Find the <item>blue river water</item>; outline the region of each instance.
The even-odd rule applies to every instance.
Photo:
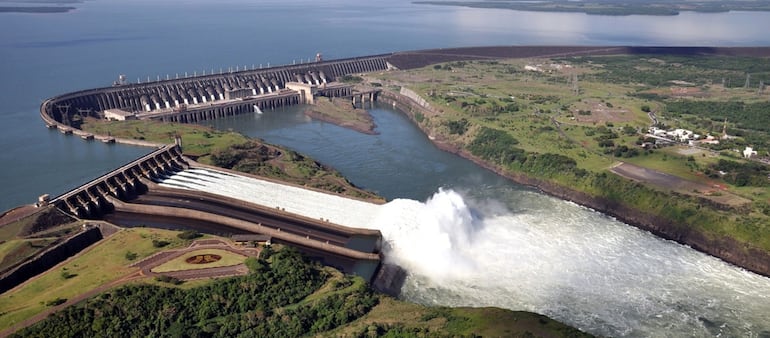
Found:
[[[231,128],[300,150],[343,172],[355,184],[380,192],[408,217],[382,229],[388,240],[406,244],[392,255],[411,272],[403,293],[407,299],[429,304],[495,306],[541,312],[596,333],[613,336],[752,336],[770,332],[770,280],[751,274],[684,247],[651,236],[595,212],[516,186],[466,161],[440,151],[398,114],[381,106],[373,111],[382,135],[368,136],[304,118],[298,107],[216,122],[217,128]],[[770,20],[770,13],[736,12],[710,14],[685,12],[678,16],[655,17],[645,16],[611,17],[569,13],[539,13],[415,5],[405,0],[382,2],[346,0],[323,1],[295,0],[154,1],[96,0],[77,4],[78,10],[62,14],[0,13],[0,183],[0,210],[31,203],[42,193],[57,195],[149,151],[145,148],[88,142],[45,129],[37,111],[42,99],[73,90],[110,85],[121,73],[133,81],[239,67],[266,66],[306,61],[320,51],[328,59],[416,49],[487,45],[642,45],[753,46],[770,45],[770,37],[762,25]],[[423,251],[414,238],[430,241],[442,237],[453,251],[444,247]],[[438,268],[457,266],[453,275]],[[444,251],[442,258],[427,254]],[[427,260],[408,259],[419,255]],[[498,257],[519,257],[512,261]]]

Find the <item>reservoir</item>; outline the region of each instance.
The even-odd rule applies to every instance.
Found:
[[[376,224],[391,245],[390,258],[410,271],[402,297],[425,304],[492,306],[543,313],[593,333],[614,336],[754,336],[770,332],[770,280],[730,266],[718,260],[628,226],[593,211],[511,183],[467,161],[437,150],[402,114],[380,106],[372,110],[380,135],[369,136],[305,118],[300,107],[216,121],[216,128],[235,130],[295,149],[339,170],[354,183],[388,197],[391,216]],[[686,13],[673,17],[608,17],[569,13],[535,13],[414,5],[408,1],[370,2],[343,0],[324,2],[302,0],[249,2],[241,0],[209,1],[160,1],[97,0],[77,4],[78,10],[62,14],[0,14],[0,145],[0,179],[3,186],[0,209],[33,202],[40,193],[58,195],[150,151],[144,148],[88,142],[45,129],[36,109],[44,98],[81,89],[106,86],[123,74],[132,82],[238,68],[305,62],[320,51],[328,59],[415,49],[481,45],[524,45],[528,44],[749,46],[770,44],[770,37],[759,23],[770,22],[770,13],[735,12],[710,14]]]

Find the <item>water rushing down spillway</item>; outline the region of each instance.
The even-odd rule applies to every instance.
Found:
[[[281,209],[285,211],[316,219],[323,219],[333,223],[350,227],[363,227],[360,225],[370,223],[372,216],[378,210],[378,205],[361,201],[345,198],[331,194],[313,191],[293,186],[231,174],[211,169],[190,169],[179,173],[165,180],[161,185],[169,187],[201,190],[220,195],[239,199],[264,206]]]
[[[594,211],[531,191],[512,190],[495,191],[493,200],[470,191],[461,194],[452,190],[440,190],[425,202],[407,199],[396,199],[384,205],[377,205],[214,171],[189,170],[167,179],[166,183],[282,208],[311,217],[328,218],[336,224],[381,229],[386,242],[386,259],[405,268],[409,275],[402,290],[402,298],[426,304],[461,306],[491,306],[542,313],[595,334],[611,336],[660,337],[710,336],[747,337],[770,333],[770,280],[727,264],[717,259],[623,224]]]

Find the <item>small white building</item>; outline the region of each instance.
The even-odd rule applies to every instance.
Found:
[[[527,71],[542,72],[542,68],[541,68],[538,66],[527,65],[523,68]]]
[[[748,147],[748,146],[744,149],[743,153],[743,157],[749,159],[747,158],[751,158],[753,156],[757,155],[757,151],[754,151],[752,147]]]
[[[137,118],[133,112],[129,112],[121,109],[108,109],[103,111],[105,120],[115,120],[119,121],[132,120]]]
[[[648,130],[649,133],[655,136],[660,137],[665,137],[667,134],[666,130],[655,127],[650,127]]]
[[[683,129],[674,129],[676,130],[666,132],[666,135],[675,139],[681,142],[686,142],[690,140],[698,138],[697,137],[692,131]]]

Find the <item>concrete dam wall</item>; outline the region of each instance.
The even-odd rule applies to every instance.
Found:
[[[76,115],[105,118],[105,111],[112,110],[127,117],[142,114],[147,118],[178,122],[191,122],[263,109],[301,103],[300,93],[287,89],[287,84],[292,82],[318,86],[322,94],[338,96],[350,95],[349,91],[342,90],[335,92],[333,83],[344,76],[349,74],[388,70],[387,59],[391,54],[379,55],[329,61],[324,61],[269,68],[247,70],[132,84],[124,84],[69,93],[49,99],[41,107],[41,113],[49,126],[56,125],[72,126]],[[206,114],[193,114],[202,111]]]
[[[182,157],[181,149],[175,144],[162,147],[155,151],[55,198],[50,203],[62,210],[80,218],[93,219],[101,218],[102,214],[111,211],[113,206],[109,201],[110,197],[122,200],[128,200],[146,192],[148,183],[152,180],[158,178],[167,173],[183,170],[188,165]]]

